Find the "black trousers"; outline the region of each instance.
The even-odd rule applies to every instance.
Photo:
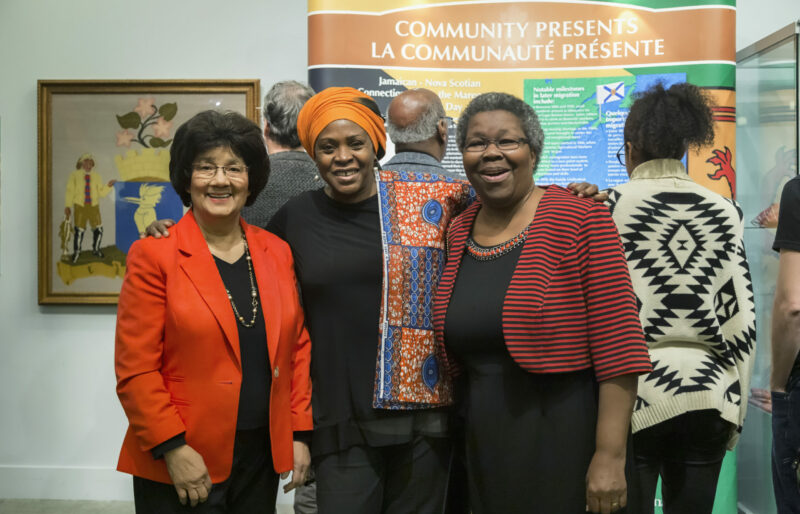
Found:
[[[772,477],[777,509],[777,514],[800,514],[800,479],[798,479],[798,466],[800,466],[800,354],[796,359],[785,388],[785,392],[772,391]]]
[[[381,447],[355,446],[339,452],[321,456],[315,462],[318,514],[442,514],[447,493],[448,474],[452,444],[447,438],[433,438],[418,436],[411,443]]]
[[[723,420],[715,409],[689,412],[635,433],[633,438],[636,467],[642,492],[642,512],[652,514],[654,510],[654,500],[659,474],[662,480],[663,514],[711,514],[716,493],[717,483],[728,440],[734,426],[730,422]]]
[[[277,493],[278,477],[273,468],[268,429],[266,428],[237,431],[235,439],[233,461],[231,473],[227,480],[217,484],[213,484],[207,501],[194,507],[181,504],[174,486],[133,476],[135,508],[137,514],[274,514]]]

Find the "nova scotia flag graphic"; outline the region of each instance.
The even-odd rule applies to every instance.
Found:
[[[624,82],[616,82],[614,83],[599,85],[596,87],[597,93],[597,104],[601,105],[606,103],[619,101],[624,99],[625,91]]]

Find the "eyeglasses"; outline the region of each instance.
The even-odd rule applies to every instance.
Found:
[[[237,165],[221,166],[205,163],[200,163],[198,164],[193,164],[192,169],[195,175],[199,178],[207,180],[213,179],[217,175],[217,170],[221,169],[224,175],[233,180],[237,180],[243,178],[248,168],[244,165]]]
[[[522,143],[527,144],[528,140],[524,138],[513,139],[511,138],[503,138],[498,140],[492,139],[476,139],[467,142],[464,148],[464,151],[469,152],[482,152],[488,149],[489,145],[493,144],[501,151],[510,151],[518,149]]]
[[[616,157],[619,162],[622,166],[625,166],[625,144],[624,141],[622,145],[616,153]]]

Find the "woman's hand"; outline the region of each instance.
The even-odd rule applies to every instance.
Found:
[[[165,453],[164,457],[170,477],[178,495],[181,504],[186,505],[188,501],[192,507],[207,500],[212,485],[207,468],[201,455],[188,445],[183,445]]]
[[[587,511],[595,513],[609,514],[625,507],[627,503],[627,492],[625,474],[625,456],[611,455],[600,452],[596,452],[593,457],[586,476],[586,499]]]
[[[171,219],[164,219],[162,220],[157,220],[151,223],[146,229],[145,234],[141,235],[140,238],[151,236],[155,238],[165,237],[169,237],[168,227],[175,225],[175,221]]]
[[[299,441],[293,441],[294,464],[292,474],[292,478],[290,482],[283,487],[284,493],[287,493],[297,487],[304,485],[306,481],[311,460],[309,447],[306,443]],[[281,479],[285,479],[289,477],[289,472],[285,472],[281,474]]]
[[[607,191],[599,191],[598,185],[587,182],[572,182],[567,185],[567,187],[570,191],[577,196],[580,197],[590,198],[596,202],[600,203],[606,201],[609,196]]]

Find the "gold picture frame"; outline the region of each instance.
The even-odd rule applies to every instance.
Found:
[[[169,148],[176,129],[197,112],[208,109],[232,110],[242,113],[257,124],[260,87],[258,79],[232,80],[39,80],[38,88],[38,304],[116,304],[125,271],[125,254],[146,224],[156,217],[181,217],[184,208],[171,186],[168,174]]]

